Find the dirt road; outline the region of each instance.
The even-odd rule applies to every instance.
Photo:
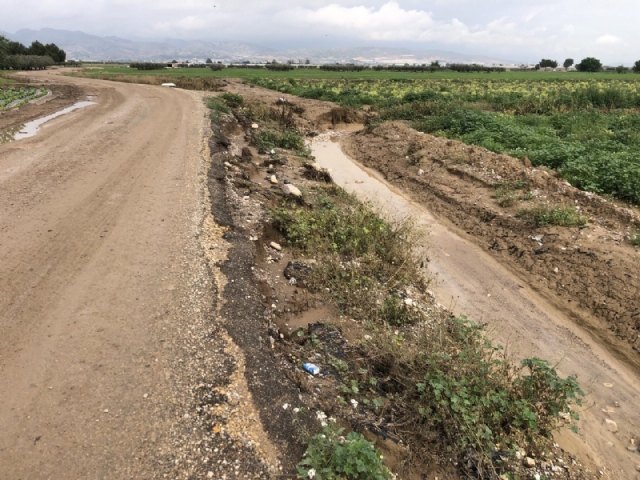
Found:
[[[43,72],[39,78],[76,85],[95,97],[97,104],[48,123],[36,137],[0,146],[0,477],[6,479],[152,478],[177,464],[168,433],[180,421],[180,391],[189,392],[190,384],[184,374],[190,358],[182,355],[198,344],[199,325],[212,309],[212,287],[197,235],[203,219],[207,158],[204,146],[207,122],[201,94],[164,88],[55,77]]]
[[[557,364],[562,375],[576,375],[587,394],[582,410],[579,435],[566,432],[559,439],[563,447],[600,468],[607,478],[637,479],[638,454],[627,449],[630,439],[640,431],[640,418],[636,402],[640,395],[640,381],[634,372],[568,319],[566,315],[537,294],[520,279],[477,246],[434,218],[429,211],[383,180],[381,176],[358,164],[343,153],[339,143],[330,141],[326,137],[314,142],[313,152],[321,166],[332,169],[332,175],[337,184],[371,202],[386,216],[398,221],[410,219],[425,242],[420,246],[429,260],[429,269],[435,280],[433,289],[438,301],[458,314],[466,314],[476,321],[487,323],[490,335],[506,347],[508,352],[517,359],[536,356]],[[616,426],[605,423],[606,419],[614,421]]]

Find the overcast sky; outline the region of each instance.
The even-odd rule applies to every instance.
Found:
[[[14,32],[20,29],[46,27],[84,31],[93,34],[152,39],[175,38],[237,41],[279,47],[392,46],[410,47],[419,50],[444,50],[488,56],[512,61],[536,61],[543,57],[562,61],[569,56],[578,60],[586,56],[596,56],[608,64],[631,63],[640,58],[640,0],[447,0],[415,1],[411,0],[379,1],[337,0],[333,2],[286,0],[281,1],[223,0],[0,0],[0,31]]]

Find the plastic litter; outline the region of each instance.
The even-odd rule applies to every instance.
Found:
[[[312,363],[306,363],[302,365],[304,370],[312,375],[318,375],[320,372],[320,368],[314,364]]]

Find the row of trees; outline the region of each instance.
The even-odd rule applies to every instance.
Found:
[[[66,58],[66,52],[53,43],[47,44],[43,44],[39,41],[35,41],[28,47],[18,42],[9,40],[5,37],[0,35],[0,69],[28,70],[39,69],[43,69],[54,64],[60,64],[65,62]]]
[[[598,72],[604,69],[602,62],[598,59],[593,57],[586,57],[579,63],[575,65],[577,70],[583,72]],[[536,67],[539,68],[558,68],[558,62],[550,59],[542,59]],[[574,61],[572,58],[568,58],[563,62],[563,67],[566,69],[574,65]],[[640,60],[637,60],[631,70],[636,73],[640,73]],[[625,72],[630,70],[628,68],[620,66],[610,69],[619,72]]]

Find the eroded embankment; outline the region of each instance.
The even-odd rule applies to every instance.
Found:
[[[386,223],[368,209],[327,182],[329,175],[309,162],[300,134],[318,132],[320,122],[332,119],[327,105],[286,102],[250,91],[251,98],[221,97],[211,102],[216,130],[210,185],[215,220],[230,229],[224,236],[231,247],[228,259],[218,264],[226,277],[222,315],[230,335],[244,352],[246,377],[263,424],[280,453],[284,471],[291,473],[305,446],[327,416],[334,416],[342,427],[364,433],[383,450],[387,465],[405,479],[437,474],[441,478],[457,478],[460,473],[486,479],[508,471],[527,478],[554,473],[557,478],[590,478],[585,472],[546,438],[546,426],[528,433],[541,442],[528,442],[517,424],[503,419],[519,415],[506,400],[495,411],[479,401],[484,394],[471,396],[469,414],[480,419],[466,425],[447,399],[439,403],[434,388],[458,388],[449,382],[470,382],[496,401],[503,396],[518,396],[523,383],[514,382],[510,368],[504,363],[493,372],[486,361],[497,360],[473,325],[458,321],[436,304],[424,286],[419,262],[414,264],[405,230]],[[479,441],[475,428],[487,422],[494,424],[491,436]],[[321,369],[318,376],[303,372],[303,363],[312,361]],[[539,425],[556,425],[554,414],[546,415]],[[569,393],[573,384],[559,382]],[[456,360],[440,362],[448,355]]]
[[[560,305],[571,318],[605,344],[611,352],[636,366],[640,366],[640,251],[628,241],[640,228],[640,215],[636,209],[575,189],[546,169],[534,169],[511,157],[492,153],[484,149],[420,133],[399,122],[392,122],[354,136],[345,142],[346,151],[360,162],[382,173],[386,179],[425,205],[443,221],[455,226],[503,263],[513,268],[530,285]],[[582,216],[586,224],[569,227],[554,225],[554,220],[543,214],[556,211]]]

